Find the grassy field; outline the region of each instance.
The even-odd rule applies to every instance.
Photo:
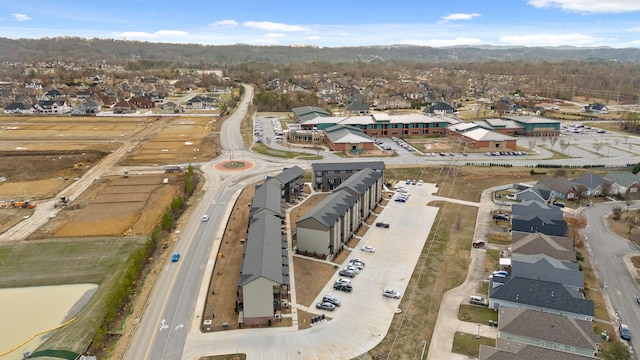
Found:
[[[485,307],[473,305],[462,304],[459,308],[458,317],[459,320],[470,322],[483,324],[487,324],[490,320],[494,321],[494,322],[498,320],[498,312],[492,309]]]
[[[471,334],[456,332],[454,336],[453,347],[452,352],[461,354],[466,355],[472,357],[476,357],[479,355],[479,351],[480,345],[495,346],[496,340],[492,338],[482,337],[478,339],[475,334]]]
[[[98,289],[87,304],[77,313],[78,320],[59,330],[39,349],[60,349],[83,353],[96,331],[96,324],[100,323],[104,314],[105,303],[122,275],[123,264],[137,247],[142,246],[144,238],[86,238],[84,239],[60,239],[0,244],[0,288],[88,283],[99,284]]]

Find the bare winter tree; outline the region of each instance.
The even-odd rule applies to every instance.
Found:
[[[568,232],[567,236],[573,240],[575,245],[581,244],[581,237],[580,232],[587,224],[586,216],[582,212],[581,210],[577,210],[572,212],[568,212],[563,216],[568,226]]]
[[[529,147],[531,153],[532,150],[533,152],[533,150],[537,143],[537,139],[532,139],[528,140],[528,142]]]
[[[612,187],[612,183],[609,181],[605,181],[601,184],[602,194],[603,196],[607,196],[610,194]]]
[[[602,149],[603,145],[604,144],[596,140],[593,145],[592,145],[597,154],[599,154],[599,151]]]
[[[560,147],[564,155],[565,150],[568,148],[570,144],[568,140],[562,139],[560,141]]]
[[[550,138],[550,142],[552,149],[558,141],[559,140],[558,136],[554,136]]]

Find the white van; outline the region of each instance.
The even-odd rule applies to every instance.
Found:
[[[489,305],[488,301],[484,298],[479,296],[471,295],[469,300],[470,304],[485,306],[487,306]]]

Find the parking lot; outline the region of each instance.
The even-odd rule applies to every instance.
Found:
[[[426,241],[439,208],[426,205],[435,189],[435,184],[424,184],[420,186],[416,185],[404,185],[409,196],[406,202],[390,201],[375,221],[389,223],[389,228],[372,226],[352,252],[348,260],[356,258],[365,262],[364,268],[350,280],[353,290],[349,293],[333,289],[334,282],[339,278],[338,271],[347,266],[348,261],[340,268],[313,302],[313,312],[324,313],[334,319],[330,323],[315,325],[320,326],[360,327],[353,332],[361,332],[361,326],[371,327],[371,331],[386,332],[395,312],[407,290],[407,286]],[[340,299],[341,305],[331,312],[315,309],[315,304],[321,301],[327,293]],[[382,295],[384,289],[392,289],[400,292],[402,299],[387,298]],[[366,245],[375,248],[375,254],[361,249]],[[363,324],[362,319],[377,319]],[[396,193],[394,199],[402,194]]]

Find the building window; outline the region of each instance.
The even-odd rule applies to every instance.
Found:
[[[335,183],[335,178],[329,178],[328,181],[328,183],[332,184]]]

